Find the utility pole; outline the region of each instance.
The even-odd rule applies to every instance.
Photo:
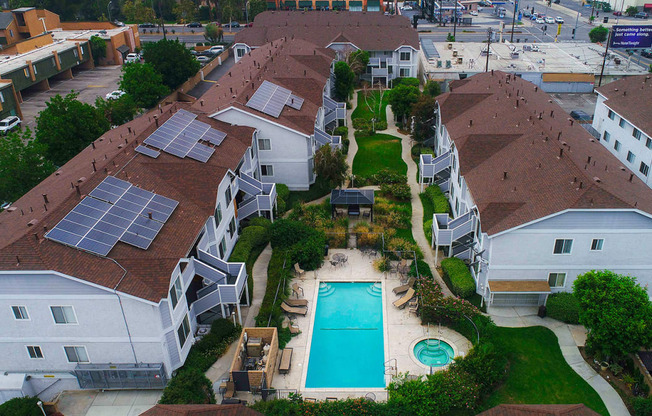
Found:
[[[439,12],[440,16],[439,21],[439,25],[442,26],[442,25],[445,26],[445,24],[443,24],[443,0],[440,0],[439,5]]]
[[[514,3],[514,12],[512,22],[511,32],[510,39],[510,43],[513,43],[514,30],[515,26],[515,19],[519,2],[519,0],[515,0]]]
[[[453,0],[455,1],[454,14],[454,27],[453,38],[455,39],[456,34],[457,18],[457,6],[458,2],[457,0]]]
[[[487,54],[486,61],[485,72],[488,72],[489,61],[490,49],[491,40],[492,32],[492,28],[489,28],[488,31],[488,35]]]
[[[578,22],[580,14],[580,11],[578,10],[576,18],[575,27],[573,30],[572,37],[573,41],[575,39],[577,27],[578,27]]]
[[[595,5],[595,0],[592,0],[592,4],[591,15],[589,19],[589,22],[592,23],[592,18],[594,17]]]
[[[604,71],[607,58],[608,54],[610,41],[612,33],[612,31],[610,28],[608,35],[606,48],[603,61],[599,79],[599,88],[601,85]]]
[[[161,0],[158,0],[159,13],[160,15],[161,25],[163,33],[163,39],[166,40],[166,32],[164,24],[164,20],[162,12]]]

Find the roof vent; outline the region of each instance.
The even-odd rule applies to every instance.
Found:
[[[620,170],[622,171],[626,171],[626,168],[624,166],[620,166]]]
[[[504,171],[503,174],[503,180],[506,180],[508,176],[508,172],[506,171]]]
[[[630,174],[629,181],[629,182],[633,182],[633,180],[634,174]]]
[[[597,183],[601,183],[601,181],[599,177],[593,177],[593,180]]]
[[[37,219],[33,219],[27,223],[28,227],[31,227],[38,223],[38,220]]]
[[[80,177],[77,181],[77,183],[81,183],[87,180],[86,179],[85,177]]]

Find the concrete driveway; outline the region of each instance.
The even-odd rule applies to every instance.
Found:
[[[133,390],[111,391],[83,390],[77,391],[66,391],[62,393],[59,399],[58,407],[60,412],[67,416],[137,416],[154,406],[161,397],[162,390]]]
[[[93,104],[98,96],[104,97],[108,93],[118,89],[118,82],[121,75],[121,66],[104,66],[89,70],[81,70],[74,73],[74,79],[59,81],[50,80],[50,90],[46,91],[22,91],[23,103],[21,103],[21,108],[23,115],[23,127],[28,127],[33,131],[35,130],[37,114],[46,107],[46,103],[54,96],[58,94],[64,96],[72,90],[79,93],[78,99],[85,103]]]

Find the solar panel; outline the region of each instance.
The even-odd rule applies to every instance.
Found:
[[[151,135],[146,139],[145,139],[143,143],[161,149],[165,149],[196,117],[196,115],[185,110],[179,110]]]
[[[178,202],[134,186],[127,182],[108,175],[102,182],[50,231],[46,235],[49,239],[103,256],[107,255],[119,240],[141,248],[147,248],[178,205]]]
[[[156,150],[145,147],[145,146],[140,145],[136,147],[135,151],[145,155],[153,158],[157,158],[160,154],[160,152],[156,151]]]
[[[293,94],[292,93],[285,104],[296,110],[300,110],[304,101],[305,100]]]
[[[209,160],[210,156],[214,153],[215,149],[207,146],[200,143],[196,143],[194,147],[190,151],[186,156],[204,163]]]
[[[289,99],[292,94],[290,90],[286,89],[268,81],[263,81],[252,97],[246,104],[249,107],[255,109],[273,117],[278,118]]]
[[[206,132],[202,138],[202,140],[210,142],[212,144],[219,146],[225,138],[226,138],[227,134],[218,130],[214,129],[211,129]]]

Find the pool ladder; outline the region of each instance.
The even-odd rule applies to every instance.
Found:
[[[397,377],[398,372],[397,365],[397,360],[395,358],[387,360],[384,364],[385,370],[385,375],[391,375],[395,377]]]

